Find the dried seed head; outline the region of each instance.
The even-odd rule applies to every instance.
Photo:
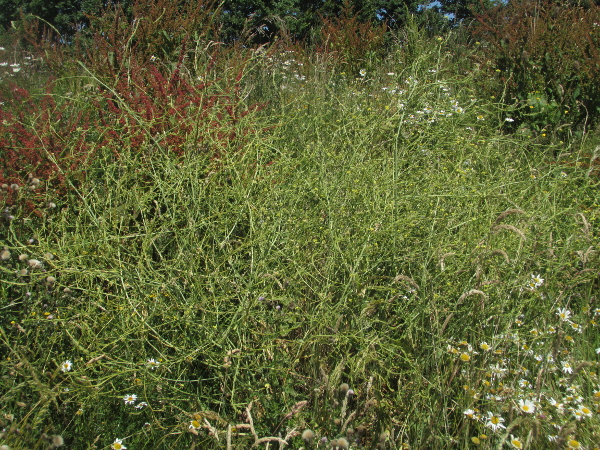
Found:
[[[23,277],[28,276],[29,272],[28,273],[28,269],[22,269],[16,273],[21,277]]]
[[[52,287],[55,283],[56,281],[55,277],[51,276],[48,276],[45,281],[45,282],[48,287]]]
[[[370,399],[365,403],[365,408],[368,409],[375,407],[377,404],[377,400],[374,398]]]
[[[524,232],[517,228],[511,225],[505,224],[501,224],[494,226],[491,230],[494,234],[502,230],[508,230],[513,232],[520,236],[522,240],[526,240],[526,237]]]
[[[407,276],[402,274],[398,274],[393,280],[394,283],[399,283],[397,282],[403,281],[408,283],[418,290],[420,289],[418,284],[411,278]]]
[[[459,297],[458,302],[460,303],[466,298],[473,295],[478,295],[484,297],[482,298],[487,298],[487,293],[486,295],[483,291],[475,289],[473,289],[469,291],[465,293],[464,293]]]
[[[308,443],[309,443],[314,439],[315,435],[315,434],[312,430],[308,429],[307,429],[303,431],[302,435],[302,439]]]
[[[18,192],[20,188],[18,184],[14,183],[10,185],[10,187],[12,191]]]
[[[6,261],[10,260],[11,256],[11,253],[6,249],[4,249],[0,254],[0,260],[5,261]]]
[[[505,218],[510,215],[515,214],[524,214],[526,213],[522,210],[518,209],[508,209],[499,215],[496,219],[494,223],[498,224]]]
[[[23,261],[27,260],[28,256],[27,254],[23,254],[19,255],[19,261],[23,262]]]
[[[336,426],[340,426],[341,424],[341,419],[337,418],[334,419],[334,423]]]
[[[337,440],[337,445],[338,449],[342,450],[346,450],[349,448],[349,444],[348,440],[342,437]]]
[[[506,263],[510,263],[510,260],[507,254],[504,250],[500,249],[496,249],[492,251],[490,255],[492,256],[499,255],[503,257]]]
[[[43,264],[41,261],[34,259],[30,259],[29,261],[28,259],[28,264],[31,269],[41,269],[43,268]]]
[[[348,383],[342,383],[339,387],[340,392],[343,394],[344,394],[348,391],[349,387]]]
[[[8,188],[8,184],[2,184],[1,187],[3,190],[7,190]]]
[[[40,185],[41,182],[40,181],[38,178],[31,178],[29,181],[29,183],[32,187],[36,187]]]
[[[47,260],[52,260],[54,259],[54,255],[51,253],[48,252],[44,254],[44,258]]]
[[[52,202],[49,202],[47,206],[48,206],[49,209],[52,209],[56,208],[56,204]]]
[[[52,448],[56,448],[60,447],[64,445],[64,440],[61,435],[56,435],[51,437],[51,444]]]
[[[358,434],[360,436],[364,435],[366,431],[366,427],[363,425],[361,425],[356,428],[357,435]]]

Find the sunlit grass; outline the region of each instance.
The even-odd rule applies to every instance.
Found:
[[[3,212],[1,233],[2,383],[2,443],[14,448],[45,448],[60,436],[70,448],[241,448],[275,446],[315,448],[497,448],[503,445],[519,448],[592,448],[599,440],[598,318],[598,227],[597,180],[590,176],[587,144],[539,142],[539,136],[509,135],[500,132],[510,114],[491,99],[477,98],[476,71],[457,74],[443,39],[418,36],[419,52],[410,56],[398,46],[377,70],[349,74],[314,55],[264,54],[244,81],[250,99],[270,102],[263,115],[255,118],[259,131],[215,160],[189,152],[178,159],[158,144],[150,149],[119,148],[119,158],[101,150],[80,185],[73,185],[70,197],[57,198],[44,184],[24,180],[16,195],[18,205]],[[39,203],[40,217],[26,214],[26,200]],[[223,145],[209,134],[202,145]],[[1,195],[16,194],[8,185]]]

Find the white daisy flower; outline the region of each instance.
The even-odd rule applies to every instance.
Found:
[[[537,288],[543,285],[543,284],[545,280],[542,277],[541,279],[541,275],[533,275],[532,273],[531,278],[532,278],[531,283]]]
[[[573,372],[573,368],[570,363],[564,361],[561,363],[562,367],[562,371],[565,373],[572,374]]]
[[[572,314],[572,313],[569,309],[565,308],[558,308],[556,313],[562,321],[568,321]]]
[[[147,360],[147,366],[152,370],[157,368],[160,364],[161,363],[153,358],[151,358]]]
[[[471,419],[475,419],[475,414],[476,414],[474,410],[472,409],[468,409],[463,412],[463,413],[465,416]]]
[[[66,360],[66,361],[62,363],[60,367],[61,371],[66,373],[72,369],[72,363],[70,360]]]
[[[492,349],[492,347],[486,342],[484,341],[480,343],[480,349],[484,351],[491,351]]]
[[[500,429],[504,429],[506,428],[503,424],[504,420],[501,416],[488,411],[487,414],[487,419],[486,426],[492,429],[494,432]]]
[[[115,440],[111,446],[111,449],[116,450],[126,450],[127,447],[122,444],[122,440],[120,439],[115,439]]]
[[[592,417],[592,412],[589,408],[582,404],[582,405],[579,406],[578,411],[583,418],[583,416],[588,417]]]
[[[137,395],[135,394],[128,394],[123,397],[123,399],[126,405],[133,405],[135,402],[137,398]]]
[[[528,413],[530,414],[535,412],[535,405],[531,400],[521,399],[518,401],[519,409],[523,412]]]

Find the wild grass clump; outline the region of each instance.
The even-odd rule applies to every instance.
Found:
[[[512,113],[494,99],[479,97],[475,84],[478,69],[466,60],[457,61],[448,36],[428,38],[414,27],[385,59],[352,72],[330,55],[267,47],[247,53],[242,65],[195,83],[184,58],[122,68],[113,81],[88,69],[79,74],[86,81],[70,95],[73,118],[82,110],[107,123],[93,130],[94,158],[59,202],[45,180],[27,182],[36,189],[3,188],[5,207],[0,225],[2,425],[0,442],[13,448],[44,448],[60,441],[71,448],[434,448],[511,445],[516,448],[591,447],[598,439],[598,251],[597,179],[591,142],[560,143],[504,130]],[[80,138],[48,119],[69,150]],[[48,206],[36,217],[23,206],[28,201]],[[257,103],[266,105],[254,114],[241,115]]]

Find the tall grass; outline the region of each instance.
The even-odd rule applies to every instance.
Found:
[[[96,149],[83,177],[67,185],[69,194],[61,197],[42,180],[23,179],[18,190],[7,185],[1,193],[14,203],[3,213],[1,263],[2,443],[13,448],[56,448],[60,438],[71,448],[325,448],[498,448],[591,447],[599,441],[598,318],[598,227],[597,180],[590,143],[553,143],[537,137],[502,133],[510,114],[492,99],[477,96],[478,69],[452,53],[447,37],[429,38],[410,28],[385,59],[353,74],[331,54],[271,49],[253,53],[243,72],[223,75],[235,79],[236,107],[265,104],[264,109],[234,121],[243,139],[224,139],[205,124],[217,117],[204,114],[206,103],[189,106],[180,119],[199,125],[192,132],[178,133],[177,152],[153,130],[157,122],[139,112],[110,84],[121,125],[133,126],[148,138],[134,145],[124,133]],[[85,72],[82,85],[104,83],[94,72]],[[83,89],[70,93],[79,105],[91,94]],[[24,206],[31,200],[39,215]],[[203,97],[200,87],[188,95]],[[173,125],[165,134],[184,130]]]

